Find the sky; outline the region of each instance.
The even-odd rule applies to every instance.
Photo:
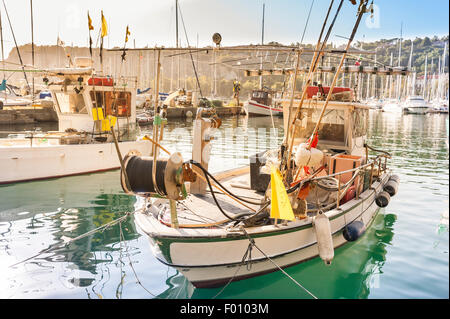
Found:
[[[58,35],[67,45],[88,46],[87,12],[89,11],[95,29],[91,33],[95,45],[97,40],[101,21],[101,9],[107,21],[109,33],[104,42],[107,48],[124,45],[125,29],[128,24],[131,32],[127,47],[161,46],[170,47],[175,46],[175,0],[63,0],[1,0],[0,7],[5,53],[5,58],[14,46],[13,38],[4,5],[8,11],[13,30],[18,44],[31,43],[31,27],[30,2],[32,1],[33,10],[34,42],[39,45],[55,45]],[[262,25],[262,8],[265,3],[264,43],[275,41],[284,44],[299,42],[302,36],[310,7],[313,2],[310,19],[305,34],[303,43],[315,43],[331,0],[179,0],[180,11],[183,19],[179,18],[179,37],[183,47],[187,43],[182,21],[184,21],[188,41],[191,46],[201,46],[212,45],[212,36],[216,31],[222,35],[222,45],[255,44],[261,43]],[[374,18],[366,14],[355,37],[355,41],[368,41],[400,37],[401,25],[403,38],[410,39],[427,36],[443,36],[449,34],[449,0],[374,0]],[[344,38],[349,36],[356,18],[357,7],[346,0],[328,42],[339,44],[346,42]],[[334,0],[333,14],[340,0]]]

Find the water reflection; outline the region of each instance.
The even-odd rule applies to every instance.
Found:
[[[65,242],[118,218],[134,208],[135,198],[123,194],[119,182],[119,171],[0,186],[0,297],[9,298],[153,298],[212,298],[219,294],[217,298],[305,298],[310,297],[281,273],[277,272],[231,284],[222,292],[218,289],[195,289],[182,275],[158,262],[150,251],[147,238],[136,229],[132,217],[125,222],[71,243],[66,247],[39,256],[13,268],[7,266],[34,255],[55,244]],[[392,153],[391,164],[401,179],[399,192],[384,212],[379,214],[365,235],[358,241],[338,249],[333,264],[328,268],[318,258],[290,268],[286,271],[320,298],[437,298],[448,297],[448,150],[446,143],[445,115],[398,115],[371,112],[369,145],[380,147]],[[210,169],[216,171],[248,164],[248,156],[282,142],[282,120],[274,117],[275,133],[271,117],[259,118],[236,117],[224,120],[212,149]],[[191,158],[192,120],[169,122],[164,134],[164,145],[171,151],[181,151],[185,159]],[[126,241],[120,242],[120,229]],[[423,264],[427,264],[427,272],[423,272]],[[142,286],[137,285],[136,273]]]

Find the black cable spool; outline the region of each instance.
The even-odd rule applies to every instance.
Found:
[[[153,158],[149,157],[132,155],[125,160],[125,170],[128,176],[130,190],[128,189],[123,178],[121,180],[123,190],[128,193],[158,193],[153,182],[152,174],[153,166]],[[164,180],[164,174],[167,163],[167,159],[158,159],[156,169],[157,172],[156,177],[156,183],[159,190],[165,195],[167,195]]]
[[[161,158],[156,161],[156,172],[155,176],[156,184],[156,188],[153,182],[152,174],[154,161],[152,156],[140,156],[133,154],[128,154],[124,159],[124,163],[125,171],[128,177],[129,184],[129,188],[127,187],[124,176],[123,171],[121,171],[121,184],[122,188],[126,193],[158,195],[166,197],[170,199],[179,199],[179,188],[182,182],[183,181],[177,181],[176,172],[181,169],[182,161],[181,154],[175,153],[169,158]]]

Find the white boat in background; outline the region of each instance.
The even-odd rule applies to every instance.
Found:
[[[18,92],[19,88],[13,86],[8,84],[6,84],[4,90],[0,91],[0,109],[3,107],[25,106],[28,106],[32,104],[32,99],[30,98],[21,96]]]
[[[432,107],[425,101],[423,97],[419,96],[409,96],[405,101],[402,106],[403,108],[403,112],[406,114],[426,114],[432,111]]]
[[[383,100],[381,99],[371,99],[367,101],[366,100],[366,104],[371,108],[369,109],[377,110],[381,110],[383,106]]]
[[[247,115],[260,116],[283,116],[283,107],[280,105],[273,102],[272,95],[274,92],[262,89],[260,90],[254,90],[249,100],[244,103],[244,109]]]
[[[10,133],[9,137],[0,139],[0,166],[2,170],[0,177],[0,184],[51,178],[116,169],[120,167],[120,163],[116,149],[115,139],[120,152],[124,155],[131,151],[145,155],[150,155],[151,145],[148,141],[137,139],[139,129],[136,123],[136,105],[135,100],[136,90],[130,86],[114,87],[112,78],[95,76],[92,67],[59,69],[55,71],[48,70],[50,76],[58,77],[60,81],[55,81],[49,84],[49,89],[52,95],[53,105],[58,117],[59,131],[41,132],[0,132],[4,134]]]

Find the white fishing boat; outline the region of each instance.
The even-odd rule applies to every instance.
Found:
[[[403,111],[406,114],[426,114],[430,112],[433,108],[425,101],[423,97],[419,96],[409,96],[402,105]]]
[[[327,168],[312,176],[289,188],[290,200],[296,216],[295,220],[274,220],[269,216],[270,190],[266,192],[271,175],[261,173],[260,158],[249,166],[211,176],[203,165],[205,159],[199,158],[200,162],[183,162],[179,154],[173,154],[169,159],[159,160],[166,165],[165,176],[158,178],[166,180],[159,187],[168,192],[181,194],[182,184],[176,184],[183,179],[179,172],[200,169],[196,182],[190,182],[188,196],[180,196],[176,202],[170,199],[152,199],[146,196],[142,197],[136,206],[135,221],[138,226],[150,239],[152,250],[158,260],[178,270],[196,287],[217,287],[233,281],[260,275],[303,262],[321,255],[321,245],[329,246],[329,256],[322,256],[327,263],[331,262],[334,249],[354,240],[369,227],[380,207],[387,205],[391,195],[396,195],[398,180],[386,166],[386,160],[389,156],[385,153],[371,158],[355,154],[367,154],[367,149],[357,147],[364,144],[366,132],[363,123],[367,121],[368,108],[357,103],[342,104],[340,110],[349,120],[336,125],[331,118],[324,123],[324,133],[319,135],[318,149],[322,149],[325,155],[321,163]],[[143,176],[145,171],[151,171],[151,161],[132,155],[126,158],[126,168],[128,176]],[[131,188],[142,194],[154,190],[148,180],[131,178]],[[194,136],[193,157],[204,152],[201,136]],[[194,126],[204,131],[209,120],[196,118]],[[306,185],[315,185],[309,194],[299,199],[298,194],[308,192]],[[309,132],[305,129],[297,143],[304,142]],[[313,125],[311,109],[305,108],[305,114],[311,113],[307,123]],[[358,127],[352,126],[352,118],[358,118]],[[122,177],[122,185],[126,191],[131,192],[127,188]],[[340,132],[341,139],[336,140],[336,131]],[[221,193],[215,194],[214,184]],[[322,239],[331,235],[328,241]],[[142,170],[135,170],[140,165]],[[149,185],[146,191],[144,185]]]
[[[266,90],[262,89],[260,90],[254,90],[249,100],[244,103],[244,110],[248,116],[281,116],[283,113],[283,107],[272,98],[273,92]]]
[[[129,85],[118,87],[114,86],[111,78],[94,75],[92,67],[79,67],[48,70],[48,74],[59,79],[47,84],[53,98],[53,105],[58,117],[59,130],[48,132],[1,132],[10,136],[0,139],[0,165],[2,169],[0,176],[0,184],[58,177],[116,169],[120,167],[120,162],[116,150],[116,145],[123,154],[134,151],[149,155],[152,145],[147,141],[137,138],[139,130],[136,124],[135,89]],[[79,59],[82,65],[86,60]]]
[[[390,200],[398,191],[399,179],[387,166],[389,153],[371,147],[366,143],[369,107],[359,103],[339,101],[330,102],[336,82],[358,25],[366,9],[367,1],[362,1],[358,11],[358,17],[325,100],[304,100],[319,60],[313,58],[300,103],[296,105],[283,105],[292,108],[284,114],[285,139],[280,147],[252,157],[248,166],[212,175],[208,169],[213,130],[219,127],[221,122],[215,117],[205,119],[200,108],[193,122],[192,160],[184,161],[180,153],[171,154],[158,143],[158,122],[153,125],[153,157],[141,156],[131,153],[125,156],[120,182],[125,193],[138,196],[134,217],[138,228],[149,237],[152,251],[159,261],[178,270],[196,287],[219,287],[229,283],[279,270],[319,256],[327,264],[332,263],[335,249],[361,237],[374,220],[380,208],[387,206]],[[158,157],[158,149],[167,153],[169,157]],[[297,50],[297,61],[302,52]],[[320,40],[315,48],[319,49]]]

